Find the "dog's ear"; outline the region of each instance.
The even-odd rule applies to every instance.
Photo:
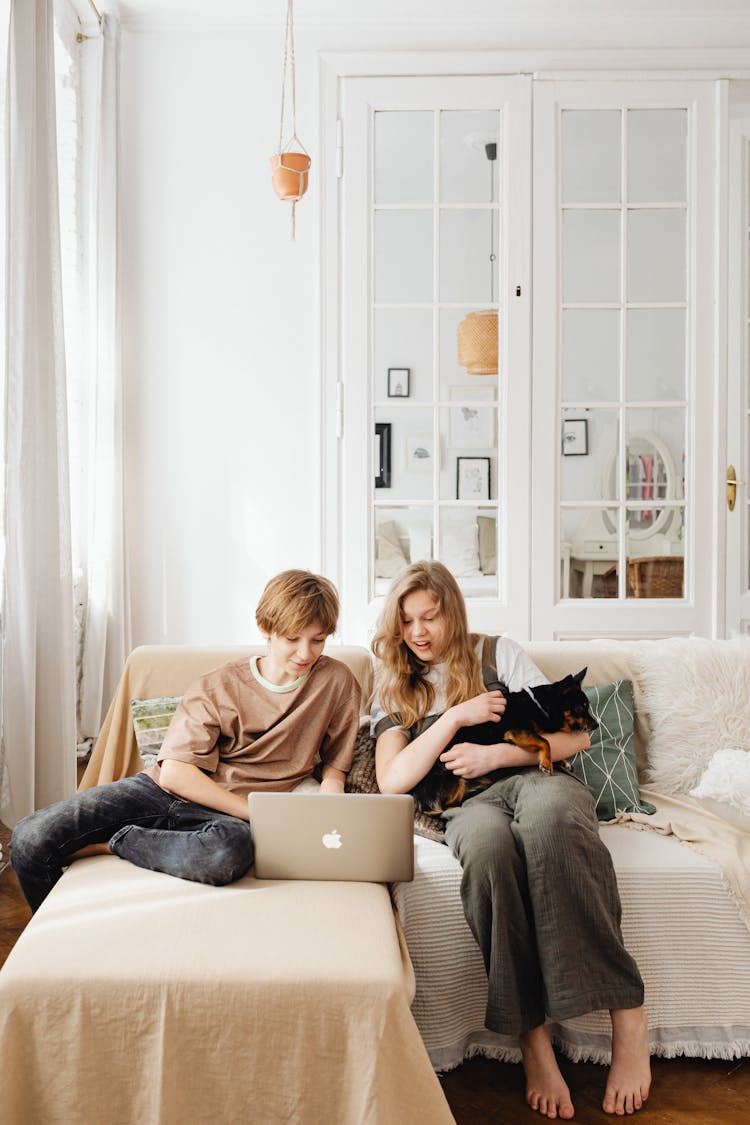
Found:
[[[578,684],[580,686],[587,672],[587,667],[584,667],[581,671],[572,677],[574,683]]]
[[[570,674],[566,674],[563,678],[552,684],[538,685],[543,688],[555,688],[559,690],[565,690],[573,684],[573,676]],[[531,691],[536,691],[539,689],[535,688]]]

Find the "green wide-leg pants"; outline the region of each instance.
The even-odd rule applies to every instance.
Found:
[[[593,799],[587,787],[568,770],[557,766],[551,776],[531,767],[505,771],[491,787],[446,814],[446,840],[463,867],[461,894],[466,917],[483,954],[489,982],[486,1026],[495,1032],[519,1035],[543,1023],[546,1016],[559,1021],[599,1009],[638,1007],[643,1001],[643,984],[636,964],[624,947],[620,926],[621,908],[612,859],[599,834]]]

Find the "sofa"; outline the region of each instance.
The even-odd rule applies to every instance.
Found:
[[[0,973],[0,1049],[5,1063],[0,1086],[0,1120],[9,1125],[54,1119],[102,1123],[238,1120],[265,1105],[259,1120],[448,1121],[452,1118],[435,1075],[476,1054],[518,1060],[516,1044],[485,1029],[486,977],[480,954],[463,916],[459,894],[460,868],[432,823],[415,818],[415,880],[388,888],[373,885],[260,882],[251,873],[228,888],[208,888],[134,868],[111,855],[73,863],[30,923]],[[528,652],[550,679],[587,666],[586,684],[602,705],[602,760],[587,779],[604,811],[608,800],[627,805],[599,828],[615,864],[622,901],[624,937],[643,973],[653,1054],[732,1058],[750,1055],[750,836],[737,802],[680,791],[701,786],[716,752],[750,750],[750,642],[705,642],[675,640],[530,643]],[[129,775],[143,764],[131,718],[131,701],[178,696],[197,675],[257,647],[144,646],[132,652],[82,782],[83,787]],[[609,1061],[607,1013],[594,1013],[550,1028],[556,1044],[573,1060]],[[372,745],[365,717],[349,782],[352,789],[372,786]],[[369,697],[373,676],[367,649],[328,647],[352,668]],[[719,683],[723,705],[710,710],[704,695]]]

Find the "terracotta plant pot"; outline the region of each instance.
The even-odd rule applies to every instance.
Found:
[[[302,198],[308,188],[308,175],[311,164],[311,158],[306,153],[292,152],[275,153],[270,159],[272,170],[272,185],[279,198],[283,200],[298,200]]]

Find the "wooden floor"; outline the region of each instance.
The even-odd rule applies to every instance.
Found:
[[[750,1060],[719,1061],[653,1059],[654,1082],[647,1108],[637,1116],[649,1125],[745,1125],[750,1119]],[[521,1067],[478,1058],[441,1077],[443,1088],[458,1125],[491,1125],[496,1122],[514,1125],[540,1121],[540,1117],[526,1107],[523,1098],[523,1073]],[[606,1069],[592,1064],[572,1064],[561,1058],[561,1068],[570,1087],[576,1109],[575,1121],[581,1125],[601,1125],[606,1119],[600,1108]],[[0,966],[5,960],[30,917],[13,870],[6,868],[0,875]],[[6,858],[9,832],[0,824],[0,839]],[[393,1125],[411,1125],[405,1122]]]

